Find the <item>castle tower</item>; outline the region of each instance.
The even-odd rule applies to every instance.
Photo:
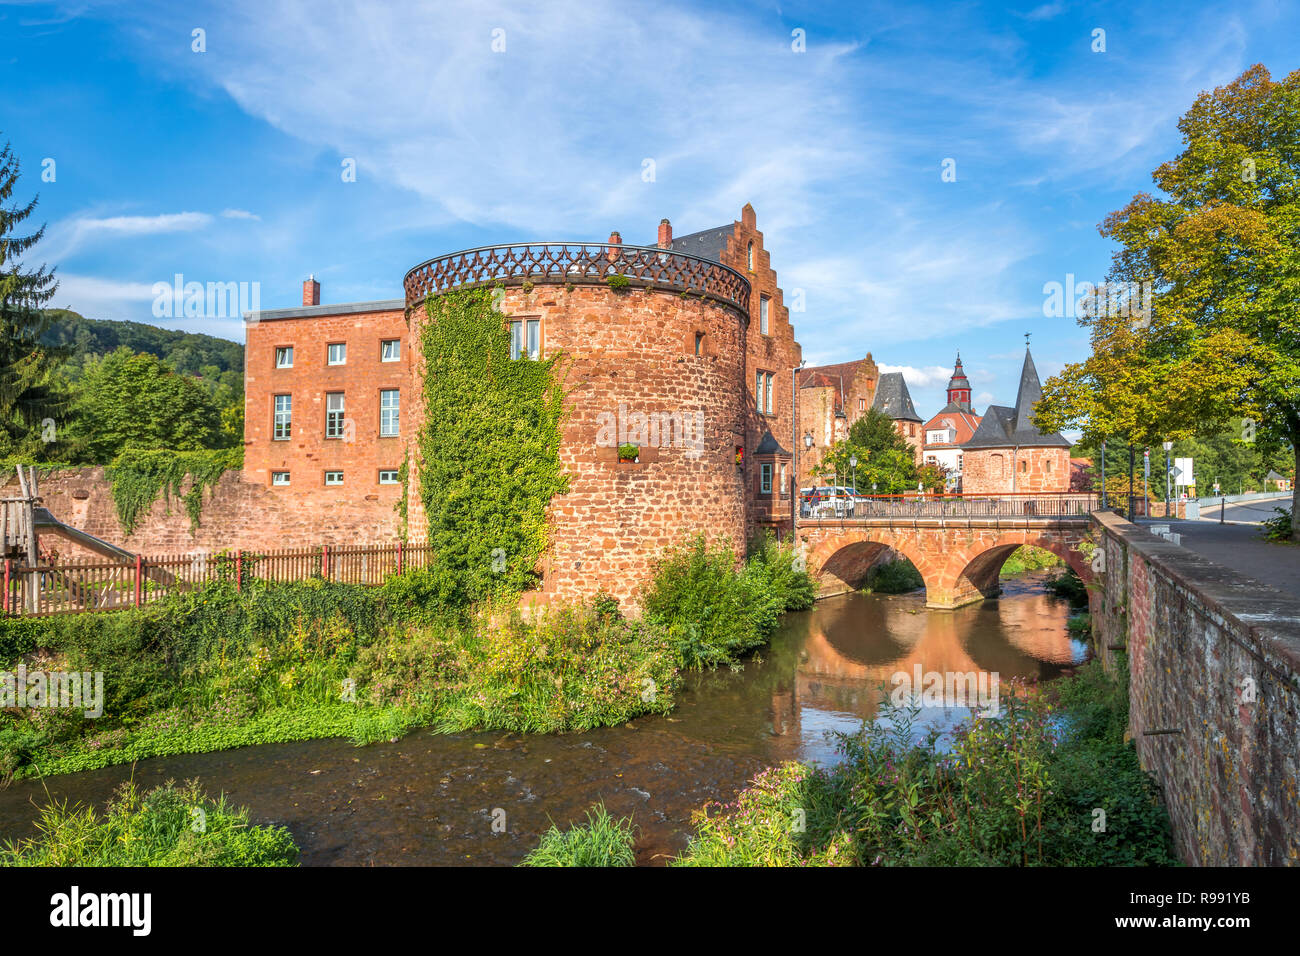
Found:
[[[964,374],[959,352],[958,353],[953,374],[947,387],[947,400],[950,407],[955,406],[958,411],[971,411],[971,384]]]

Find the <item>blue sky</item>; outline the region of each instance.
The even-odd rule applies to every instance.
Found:
[[[0,131],[24,161],[23,197],[38,189],[48,236],[30,259],[58,264],[61,287],[55,302],[92,317],[130,319],[242,338],[238,319],[154,319],[152,286],[179,273],[188,281],[259,283],[262,308],[297,305],[305,275],[316,274],[326,303],[400,297],[401,275],[420,260],[459,248],[515,240],[602,239],[617,228],[626,242],[653,244],[658,219],[668,217],[679,235],[731,221],[751,201],[786,296],[803,289],[807,311],[791,316],[810,365],[872,355],[885,369],[902,369],[924,417],[938,409],[955,352],[960,348],[978,405],[1013,404],[1026,331],[1043,378],[1086,353],[1086,337],[1072,318],[1044,316],[1044,283],[1103,279],[1112,249],[1095,225],[1150,184],[1150,171],[1179,150],[1176,122],[1198,92],[1227,82],[1258,61],[1280,76],[1300,67],[1300,6],[1287,3],[806,4],[629,2],[313,3],[0,2]],[[356,182],[342,181],[347,159],[356,161]],[[946,159],[955,161],[956,181],[941,178]],[[45,160],[53,160],[54,182],[40,181]],[[195,29],[204,30],[205,52],[193,51]],[[654,159],[654,181],[643,179],[643,160]]]

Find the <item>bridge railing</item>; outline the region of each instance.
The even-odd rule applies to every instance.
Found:
[[[853,520],[930,518],[989,518],[1054,519],[1087,516],[1099,507],[1098,497],[1092,494],[1063,492],[990,495],[968,494],[918,494],[875,496],[861,495],[837,501],[825,501],[809,509],[801,508],[800,523]]]

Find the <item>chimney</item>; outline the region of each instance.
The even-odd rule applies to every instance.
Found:
[[[658,232],[658,243],[659,248],[666,249],[671,248],[672,242],[672,229],[670,221],[665,218],[660,221]]]
[[[314,279],[314,273],[303,284],[303,307],[320,305],[320,283]]]
[[[621,234],[617,231],[612,231],[609,237],[608,245],[613,246],[617,246],[622,244]],[[610,262],[615,262],[619,258],[619,254],[616,250],[611,248],[607,253],[607,257]]]

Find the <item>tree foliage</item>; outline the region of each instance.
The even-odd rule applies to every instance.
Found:
[[[43,265],[33,271],[22,263],[23,256],[44,236],[44,226],[29,232],[18,231],[36,208],[37,196],[24,204],[12,201],[21,170],[19,162],[8,143],[0,150],[0,456],[20,455],[44,459],[51,432],[45,423],[54,421],[63,411],[63,399],[53,375],[61,356],[58,351],[41,343],[50,321],[41,309],[58,290],[54,274]]]
[[[217,447],[222,441],[222,413],[195,378],[177,374],[165,362],[145,353],[133,353],[123,346],[101,360],[89,361],[75,391],[70,440],[84,449],[90,462],[109,462],[127,448],[166,449],[174,451],[188,451]]]
[[[1048,381],[1035,420],[1047,432],[1078,425],[1092,441],[1108,436],[1147,445],[1214,432],[1234,419],[1248,419],[1241,436],[1300,448],[1300,149],[1300,70],[1277,82],[1258,64],[1230,84],[1201,94],[1180,121],[1184,150],[1153,173],[1160,196],[1141,193],[1103,222],[1099,232],[1118,243],[1107,281],[1126,288],[1151,288],[1151,309],[1138,315],[1101,304],[1097,295],[1079,322],[1090,329],[1092,354]]]
[[[838,475],[846,484],[856,480],[856,488],[864,493],[871,489],[878,494],[893,494],[916,489],[919,480],[928,490],[942,489],[944,482],[943,473],[932,466],[917,466],[913,448],[898,431],[893,420],[881,410],[871,408],[850,426],[848,438],[833,445],[813,472],[820,477],[833,479]],[[855,455],[857,459],[856,470],[849,462]]]

